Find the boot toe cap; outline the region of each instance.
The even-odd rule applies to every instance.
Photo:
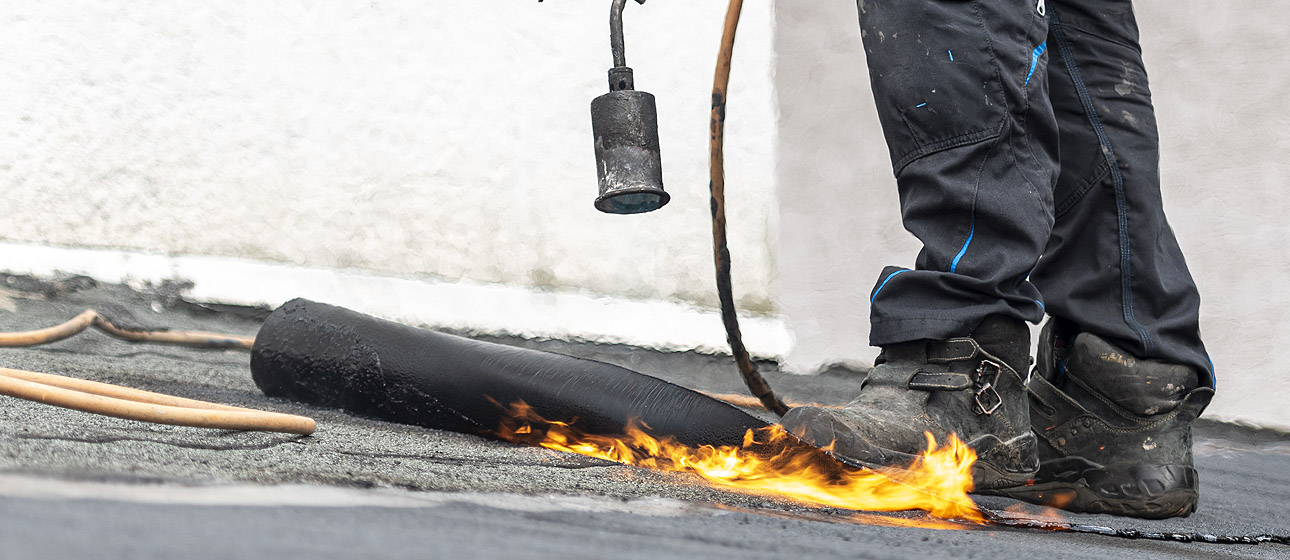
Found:
[[[782,426],[790,433],[810,444],[823,449],[842,461],[857,466],[876,467],[907,464],[913,455],[884,447],[875,443],[864,428],[874,426],[876,422],[863,422],[867,419],[840,414],[840,409],[831,409],[812,407],[798,407],[789,411],[781,421]]]

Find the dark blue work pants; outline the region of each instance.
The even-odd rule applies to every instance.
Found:
[[[897,179],[904,226],[924,243],[913,270],[888,266],[874,286],[871,303],[871,344],[967,336],[986,315],[1001,314],[1038,323],[1046,313],[1066,318],[1144,358],[1155,358],[1191,365],[1203,372],[1201,382],[1212,385],[1212,366],[1200,338],[1198,320],[1199,295],[1162,209],[1158,165],[1158,136],[1131,0],[859,0],[861,30],[875,98]]]

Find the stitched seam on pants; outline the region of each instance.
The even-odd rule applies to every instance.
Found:
[[[1000,135],[1007,118],[1005,114],[994,130],[982,130],[964,134],[949,138],[912,150],[899,160],[895,166],[895,173],[897,177],[907,165],[920,158],[933,153],[994,138]],[[909,125],[902,112],[902,119]]]
[[[975,174],[974,181],[972,202],[970,210],[970,217],[971,223],[969,235],[959,254],[953,260],[950,267],[950,273],[956,273],[957,266],[961,258],[966,252],[973,236],[975,232],[975,213],[981,185],[981,178],[984,168],[990,157],[999,146],[999,141],[1002,137],[997,135],[991,142],[989,147],[983,156]]]
[[[1003,118],[1001,119],[1000,132],[1002,129],[1003,125],[1011,114],[1011,110],[1006,93],[1004,90],[1001,66],[994,47],[994,42],[981,14],[980,1],[973,3],[973,10],[976,16],[978,24],[986,41],[986,48],[990,55],[991,61],[994,67],[995,77],[995,82],[999,90],[999,97],[1004,106]]]
[[[973,196],[970,212],[971,224],[971,232],[969,236],[969,242],[975,231],[975,212],[981,186],[981,177],[986,164],[997,149],[1003,148],[1007,150],[1023,179],[1034,188],[1024,173],[1020,173],[1021,169],[1013,143],[1014,139],[1009,136],[1007,146],[1000,146],[1000,141],[1004,138],[1003,133],[1012,114],[1012,110],[1004,87],[1003,76],[1003,70],[994,46],[994,40],[981,15],[980,2],[974,2],[973,10],[986,43],[986,48],[991,60],[995,77],[995,82],[1000,91],[1000,98],[1004,108],[1003,116],[999,126],[999,134],[993,138],[976,171],[973,183]],[[951,264],[951,269],[956,271],[959,259],[968,247],[966,243],[959,254]]]
[[[1038,77],[1037,90],[1040,83],[1047,83],[1049,62],[1039,60],[1043,55],[1051,59],[1052,55],[1048,53],[1048,15],[1037,15],[1038,24],[1043,34],[1041,45],[1044,45],[1044,52],[1033,58],[1035,66],[1031,68],[1030,72],[1040,71],[1042,75]],[[1029,130],[1030,122],[1029,116],[1032,111],[1033,102],[1031,89],[1029,83],[1032,79],[1028,76],[1023,88],[1025,106],[1022,114],[1023,130]],[[1036,170],[1044,168],[1035,152],[1034,142],[1035,136],[1027,133],[1023,137],[1028,158],[1034,165]],[[1057,178],[1050,173],[1049,181],[1044,190],[1052,193]],[[1049,100],[1048,105],[1048,111],[1051,117],[1053,109]],[[1044,205],[1041,194],[1040,205]],[[1039,46],[1031,51],[1032,55]],[[1043,65],[1042,70],[1037,67]]]
[[[1082,26],[1066,23],[1062,25],[1066,29],[1074,30],[1087,35],[1095,37],[1106,42],[1116,44],[1135,51],[1141,54],[1141,46],[1133,44],[1106,36],[1106,35],[1091,31],[1087,28]]]
[[[1035,184],[1030,178],[1021,163],[1021,159],[1027,159],[1034,164],[1034,170],[1042,167],[1035,156],[1030,136],[1028,132],[1030,124],[1029,116],[1032,104],[1028,82],[1021,89],[1022,97],[1020,106],[1015,120],[1016,124],[1015,129],[1021,136],[1017,139],[1010,139],[1010,151],[1018,175],[1031,187],[1039,207],[1045,206],[1042,193],[1046,190],[1051,189],[1051,185],[1040,186]],[[1031,40],[1028,31],[1023,33],[1021,40],[1017,42],[1019,49],[1025,49]],[[1003,70],[1000,63],[995,58],[996,74],[1000,80]],[[1022,155],[1017,154],[1024,148],[1026,153]],[[1007,72],[1011,76],[1013,72]]]
[[[1131,245],[1128,230],[1128,212],[1123,180],[1112,146],[1096,110],[1065,36],[1061,22],[1055,13],[1049,16],[1053,18],[1052,35],[1056,40],[1059,51],[1075,86],[1087,117],[1099,140],[1103,154],[1110,172],[1115,193],[1120,251],[1121,293],[1124,318],[1127,324],[1137,332],[1146,352],[1150,354],[1154,349],[1153,341],[1142,325],[1137,322],[1134,311],[1134,302],[1132,290]]]
[[[891,280],[900,274],[911,271],[908,269],[900,269],[889,274],[879,285],[871,297],[871,312],[877,297]]]
[[[986,42],[986,48],[990,54],[990,58],[994,68],[995,82],[1000,90],[1000,98],[1004,106],[1004,116],[1000,126],[1001,135],[1010,118],[1014,115],[1005,91],[1003,77],[1005,73],[994,46],[994,41],[990,30],[986,26],[980,10],[980,2],[974,2],[974,11]],[[1019,175],[1038,197],[1040,192],[1040,187],[1033,183],[1024,171],[1017,153],[1016,139],[1010,136],[1006,147]],[[1025,131],[1025,112],[1023,111],[1015,120],[1014,133]],[[1028,97],[1022,101],[1028,106]],[[1040,205],[1043,206],[1043,201],[1039,200]],[[974,207],[975,205],[975,191],[974,193]],[[1020,43],[1025,45],[1025,40]]]
[[[1060,217],[1071,209],[1082,200],[1093,187],[1107,177],[1109,173],[1109,169],[1105,160],[1101,160],[1094,170],[1093,174],[1081,183],[1079,187],[1056,205],[1055,212],[1055,217]]]

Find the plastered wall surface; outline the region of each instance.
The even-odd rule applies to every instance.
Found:
[[[900,225],[897,195],[886,146],[879,127],[860,41],[856,5],[846,0],[777,3],[774,72],[779,104],[779,162],[776,176],[781,229],[776,300],[796,335],[796,346],[786,365],[807,373],[832,362],[870,365],[877,352],[868,345],[869,292],[885,264],[911,266],[920,245]]]
[[[1290,60],[1275,56],[1289,35],[1283,23],[1290,14],[1290,5],[1209,0],[1188,3],[1186,9],[1166,0],[1135,1],[1162,139],[1162,175],[1166,210],[1202,293],[1202,330],[1218,373],[1218,394],[1206,414],[1212,417],[1290,429],[1290,367],[1282,350],[1290,341],[1290,292],[1284,288],[1290,268],[1290,229],[1283,218],[1290,207],[1290,110],[1282,100],[1290,85]],[[856,4],[849,0],[820,0],[812,2],[781,2],[776,5],[776,83],[781,111],[778,180],[781,227],[777,299],[798,340],[788,364],[803,371],[836,360],[867,362],[877,353],[867,347],[869,293],[883,265],[911,266],[919,243],[901,229],[894,183],[869,90],[857,28]]]
[[[627,55],[640,88],[658,96],[665,183],[674,200],[660,212],[630,217],[602,215],[592,208],[596,185],[588,107],[592,98],[607,91],[609,0],[463,2],[367,1],[314,2],[110,0],[102,3],[8,1],[0,9],[0,131],[0,240],[232,257],[405,276],[470,281],[714,305],[707,186],[707,127],[712,72],[725,5],[717,2],[629,4],[625,18]],[[773,266],[773,93],[770,80],[770,5],[750,3],[744,16],[731,91],[728,155],[731,225],[737,294],[745,309],[769,311]]]

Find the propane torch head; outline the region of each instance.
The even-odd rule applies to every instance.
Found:
[[[610,92],[594,99],[591,104],[592,126],[599,187],[599,193],[594,206],[602,212],[617,214],[633,214],[653,211],[668,203],[671,197],[663,189],[656,106],[654,95],[634,89],[633,70],[625,64],[621,16],[625,0],[615,0],[611,9],[611,48],[615,65],[608,73]]]

